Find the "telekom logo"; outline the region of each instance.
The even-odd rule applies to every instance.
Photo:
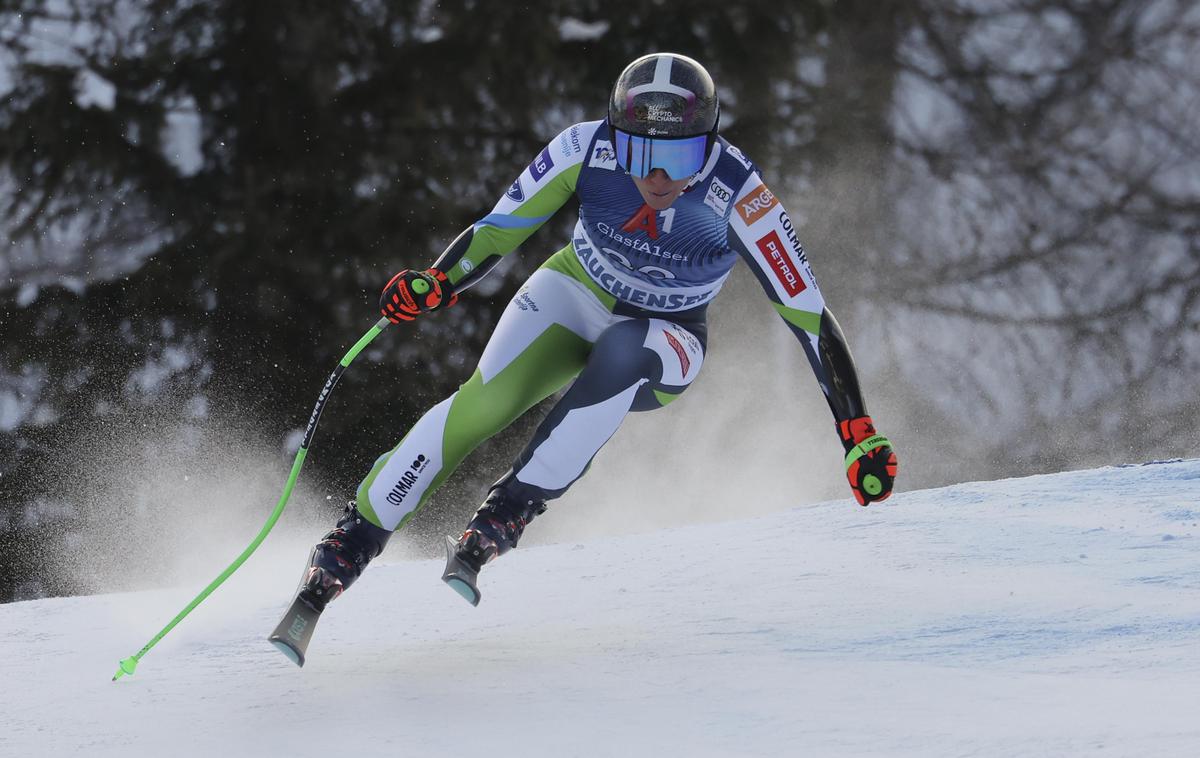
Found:
[[[791,296],[795,296],[806,289],[806,285],[800,276],[797,266],[788,254],[777,232],[773,230],[765,236],[757,240],[757,245],[786,291]]]

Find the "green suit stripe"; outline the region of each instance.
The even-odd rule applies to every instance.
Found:
[[[584,270],[570,243],[568,245],[549,258],[541,268],[549,269],[565,275],[584,284],[600,301],[610,312],[615,308],[616,300],[614,296],[600,288]]]
[[[582,163],[578,163],[565,169],[556,176],[544,187],[523,203],[514,211],[513,215],[524,218],[540,217],[553,215],[557,210],[561,208],[575,191],[579,175],[582,167]]]
[[[790,308],[779,303],[772,302],[773,306],[787,322],[804,331],[814,335],[819,335],[821,314]]]
[[[665,406],[680,396],[679,394],[665,392],[655,389],[653,393],[661,406]]]
[[[476,268],[493,256],[503,256],[514,250],[543,225],[543,221],[532,225],[508,228],[486,225],[476,227],[471,243],[464,257]],[[565,169],[540,190],[517,207],[510,215],[520,218],[549,218],[562,207],[574,192],[582,164],[576,164]]]
[[[471,451],[483,441],[499,432],[531,407],[563,387],[581,371],[586,362],[591,344],[560,324],[552,324],[509,364],[486,384],[479,370],[458,390],[451,403],[442,436],[442,466],[416,508],[401,519],[396,529],[402,528]],[[369,488],[396,448],[379,459],[358,489],[359,510],[374,523],[380,523],[366,496]]]

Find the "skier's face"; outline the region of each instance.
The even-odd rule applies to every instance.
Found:
[[[647,205],[654,210],[663,210],[669,207],[677,199],[692,177],[685,177],[674,181],[664,170],[656,168],[643,178],[631,177]]]

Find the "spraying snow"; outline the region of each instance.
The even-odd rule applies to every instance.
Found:
[[[79,453],[68,458],[69,467],[52,483],[57,499],[73,518],[58,524],[50,521],[45,528],[56,536],[57,545],[39,558],[47,575],[73,595],[189,584],[208,572],[227,554],[231,560],[261,526],[279,496],[293,450],[283,450],[278,442],[250,432],[246,423],[208,413],[202,418],[181,420],[173,407],[151,407],[119,424],[99,424],[83,429],[72,443]],[[277,530],[263,549],[290,555],[297,575],[312,543],[329,527],[327,493],[315,471],[306,471]]]
[[[441,561],[404,561],[391,550],[326,612],[301,670],[264,641],[289,599],[299,573],[297,554],[259,553],[142,662],[135,677],[109,682],[117,661],[134,651],[226,562],[223,551],[185,587],[144,593],[40,600],[0,606],[0,653],[6,661],[0,755],[329,755],[351,750],[374,755],[519,754],[523,756],[694,755],[707,756],[1193,755],[1200,733],[1193,711],[1200,694],[1200,460],[1076,472],[901,493],[882,505],[862,508],[842,499],[748,520],[518,549],[483,571],[484,603],[474,609],[441,584]]]

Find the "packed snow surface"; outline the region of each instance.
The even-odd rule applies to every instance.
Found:
[[[482,605],[474,609],[440,582],[441,562],[387,555],[321,619],[304,669],[295,667],[264,640],[288,602],[304,556],[300,547],[257,556],[144,659],[134,677],[111,682],[118,660],[136,651],[242,548],[217,557],[194,587],[117,595],[41,600],[0,606],[1,712],[0,755],[9,756],[770,756],[1200,756],[1200,459],[1056,474],[903,493],[884,504],[863,509],[847,501],[819,503],[764,517],[645,534],[519,549],[484,570]]]

